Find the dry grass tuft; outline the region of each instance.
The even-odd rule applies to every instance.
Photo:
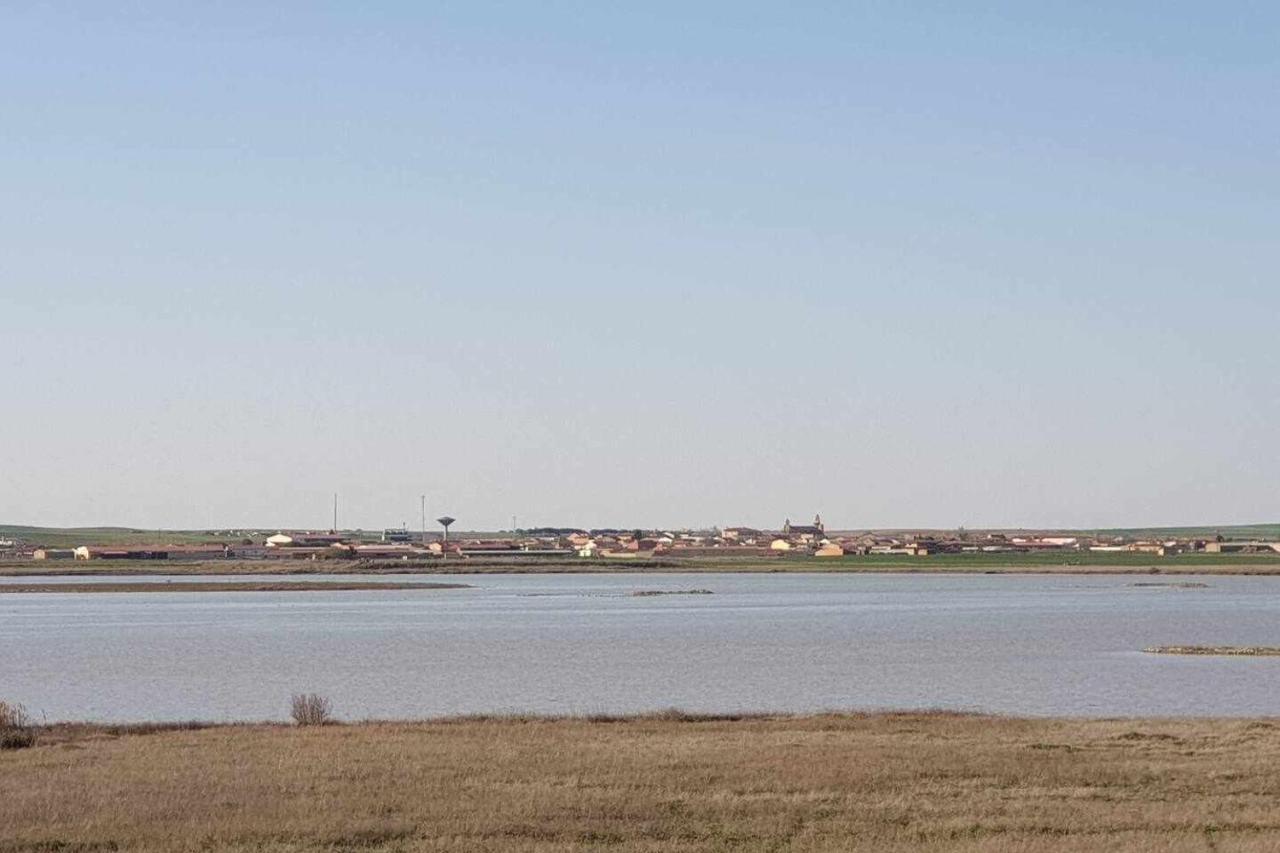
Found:
[[[291,717],[298,726],[313,726],[328,725],[335,722],[332,716],[332,707],[329,699],[314,693],[294,694],[291,699]]]
[[[0,750],[12,750],[33,747],[38,741],[38,731],[24,705],[0,701]]]

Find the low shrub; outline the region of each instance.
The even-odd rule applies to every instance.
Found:
[[[302,726],[325,725],[333,723],[332,712],[332,705],[328,699],[316,693],[293,694],[291,701],[291,716],[297,725]]]

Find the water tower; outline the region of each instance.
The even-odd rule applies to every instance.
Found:
[[[437,522],[442,525],[443,529],[444,529],[443,542],[447,544],[448,538],[448,530],[450,525],[455,522],[454,518],[448,516],[444,516],[437,519]]]

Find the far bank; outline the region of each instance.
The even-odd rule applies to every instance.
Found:
[[[788,556],[765,558],[742,557],[650,558],[477,558],[455,557],[399,560],[323,559],[103,560],[0,560],[0,576],[83,575],[239,575],[508,573],[513,574],[614,573],[779,572],[1051,574],[1139,574],[1280,575],[1280,554],[1182,554],[1163,557],[1126,553],[1033,553],[1019,554],[853,555],[837,557]]]

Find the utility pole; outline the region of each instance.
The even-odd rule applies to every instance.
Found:
[[[333,533],[337,535],[338,529],[338,497],[337,493],[334,493],[333,498]]]
[[[425,548],[427,544],[426,515],[425,506],[425,494],[421,496],[421,532],[422,544]]]

